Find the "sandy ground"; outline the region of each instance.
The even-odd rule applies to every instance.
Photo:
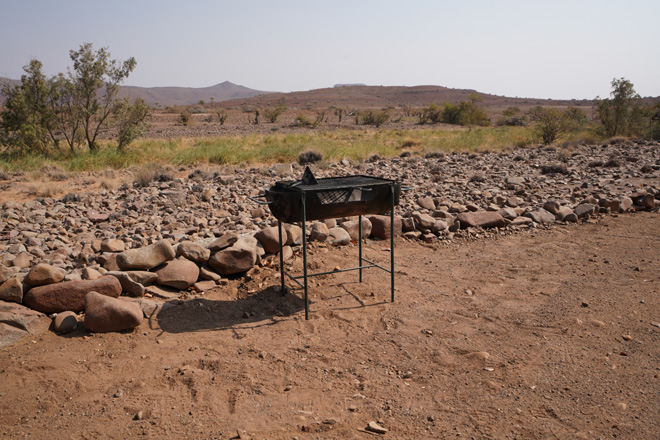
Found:
[[[660,216],[651,212],[603,218],[598,222],[429,246],[398,239],[396,243],[397,298],[389,303],[389,275],[376,269],[365,271],[363,284],[357,283],[357,272],[313,278],[310,319],[305,322],[300,290],[283,297],[273,288],[279,284],[278,272],[265,268],[204,295],[189,295],[178,306],[157,312],[131,333],[93,334],[81,329],[61,337],[49,331],[0,351],[0,436],[7,439],[98,438],[278,439],[355,438],[595,439],[600,438],[653,439],[660,433],[660,264]],[[310,265],[317,271],[356,265],[357,248],[310,247]],[[385,264],[389,257],[386,242],[367,241],[365,256]],[[384,436],[364,431],[370,420],[390,430]]]

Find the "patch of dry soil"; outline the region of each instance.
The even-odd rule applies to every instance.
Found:
[[[388,429],[384,439],[437,438],[620,438],[637,439],[656,438],[660,429],[660,298],[660,215],[649,213],[602,218],[599,223],[558,227],[510,236],[431,246],[397,239],[397,299],[389,303],[389,276],[373,269],[365,272],[364,283],[357,283],[357,273],[313,278],[310,321],[305,321],[299,290],[282,298],[273,287],[279,283],[276,271],[263,269],[223,287],[152,316],[131,333],[93,334],[81,329],[62,337],[48,331],[0,352],[0,435],[4,438],[233,438],[275,439],[372,438],[379,435],[363,431],[371,420]],[[310,263],[316,270],[355,265],[357,248],[310,248]],[[385,242],[369,241],[365,250],[366,257],[386,264],[389,257]]]

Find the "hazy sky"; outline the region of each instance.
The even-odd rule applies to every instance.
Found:
[[[365,83],[371,85],[438,85],[456,88],[468,88],[499,95],[542,98],[591,98],[608,96],[612,78],[627,77],[642,96],[660,96],[660,0],[547,0],[543,1],[417,0],[382,1],[247,0],[239,1],[165,0],[0,0],[0,76],[18,79],[31,57],[41,60],[47,75],[65,71],[70,64],[69,51],[88,41],[97,48],[108,47],[114,59],[137,58],[137,67],[125,84],[141,86],[172,86],[207,87],[226,80],[259,90],[285,92],[330,87],[337,83]]]

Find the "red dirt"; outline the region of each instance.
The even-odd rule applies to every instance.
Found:
[[[313,278],[311,293],[311,319],[305,322],[299,290],[283,298],[272,288],[280,283],[276,272],[266,267],[204,295],[187,297],[179,306],[158,313],[130,333],[93,334],[80,329],[64,337],[48,332],[0,351],[0,435],[4,438],[232,438],[276,439],[371,438],[379,435],[363,431],[371,420],[387,428],[386,439],[433,438],[655,438],[660,430],[660,301],[657,294],[660,283],[660,217],[652,212],[603,218],[597,223],[553,228],[434,246],[396,240],[397,299],[389,304],[389,276],[374,269],[365,272],[365,283],[357,284],[357,273]],[[310,247],[310,265],[316,270],[354,266],[357,248]],[[365,257],[387,263],[386,242],[368,241]]]

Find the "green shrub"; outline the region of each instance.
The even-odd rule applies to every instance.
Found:
[[[384,124],[389,120],[390,116],[389,112],[387,110],[383,111],[377,111],[369,110],[360,113],[361,121],[361,125],[373,125],[379,127]]]
[[[179,114],[179,119],[182,125],[187,126],[189,126],[193,124],[193,114],[190,108],[184,108]]]

